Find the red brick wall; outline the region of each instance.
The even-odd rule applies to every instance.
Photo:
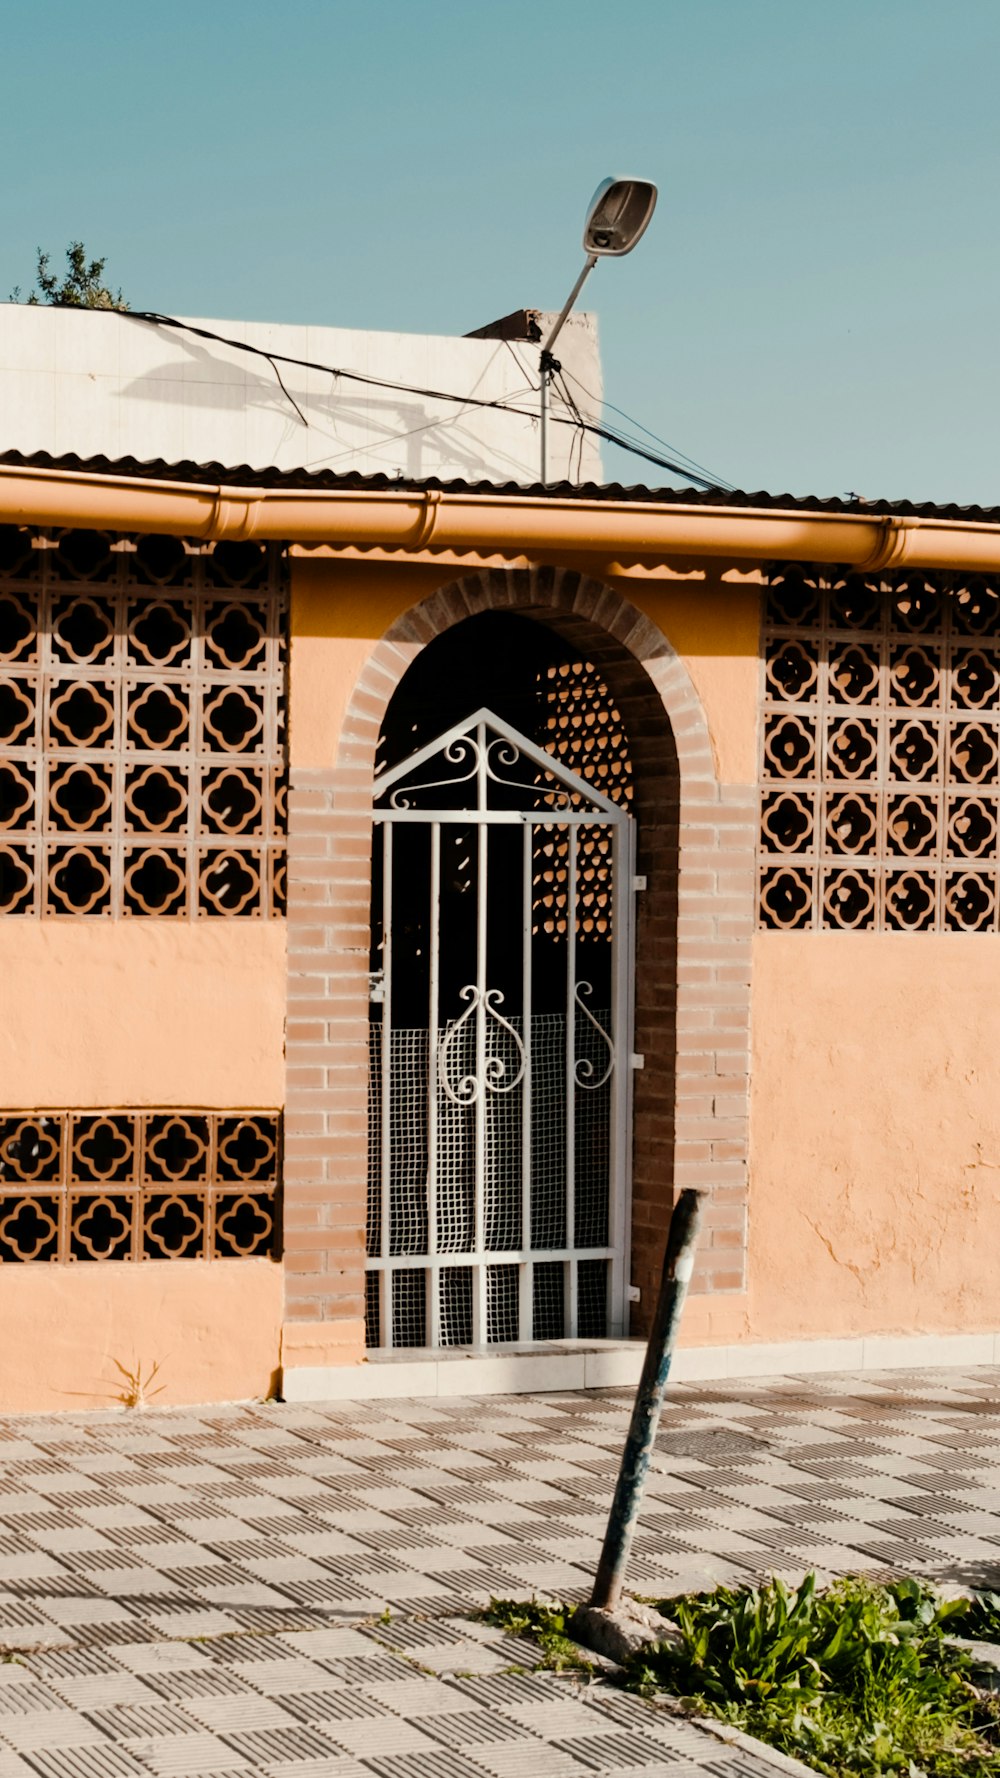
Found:
[[[394,690],[419,650],[462,618],[487,609],[519,609],[577,641],[603,673],[626,724],[633,766],[639,841],[638,871],[649,883],[638,899],[635,1049],[646,1059],[635,1079],[632,1275],[642,1294],[632,1327],[641,1332],[655,1293],[669,1211],[676,1189],[693,1184],[710,1193],[694,1290],[740,1291],[745,1279],[749,981],[754,902],[755,789],[718,784],[703,712],[683,664],[658,628],[614,590],[569,570],[541,569],[485,572],[442,588],[395,623],[371,654],[351,699],[333,772],[294,771],[289,812],[289,927],[285,1211],[286,1322],[343,1324],[360,1343],[363,1312],[366,1175],[369,909],[373,764],[381,720]]]

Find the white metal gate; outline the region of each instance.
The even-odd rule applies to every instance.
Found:
[[[622,1334],[625,1330],[631,1096],[633,820],[623,809],[487,710],[481,710],[377,780],[373,861],[367,1297],[368,1343],[373,1346],[437,1347]]]

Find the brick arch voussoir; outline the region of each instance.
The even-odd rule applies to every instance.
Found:
[[[560,627],[559,618],[571,620],[597,638],[597,652],[616,664],[629,657],[641,668],[664,710],[676,756],[683,805],[686,788],[698,786],[700,801],[717,781],[711,743],[704,712],[683,662],[661,630],[616,589],[574,570],[542,566],[526,569],[492,569],[446,584],[396,620],[373,650],[347,708],[336,769],[366,766],[373,771],[379,730],[391,697],[417,654],[434,639],[467,618],[489,609],[534,613]]]

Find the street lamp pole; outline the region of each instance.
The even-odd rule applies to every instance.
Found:
[[[627,178],[607,178],[599,185],[588,208],[582,243],[588,258],[540,352],[540,405],[539,409],[540,479],[542,486],[547,485],[548,465],[549,394],[552,378],[562,368],[553,355],[553,347],[579,295],[584,283],[600,257],[620,257],[632,250],[648,226],[657,200],[657,187],[649,181]]]
[[[574,305],[587,278],[597,262],[599,255],[591,252],[540,353],[540,479],[543,486],[547,484],[547,448],[549,389],[552,378],[561,367],[553,355],[553,346]]]

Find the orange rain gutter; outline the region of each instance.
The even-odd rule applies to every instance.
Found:
[[[986,571],[1000,569],[1000,526],[977,521],[725,507],[464,492],[387,490],[369,491],[241,487],[134,478],[106,474],[0,465],[0,522],[165,533],[208,539],[269,540],[318,545],[373,546],[405,552],[444,549],[545,555],[564,552],[599,557],[609,571],[626,563],[721,557],[741,561],[798,560],[838,563],[869,571],[906,566]]]

